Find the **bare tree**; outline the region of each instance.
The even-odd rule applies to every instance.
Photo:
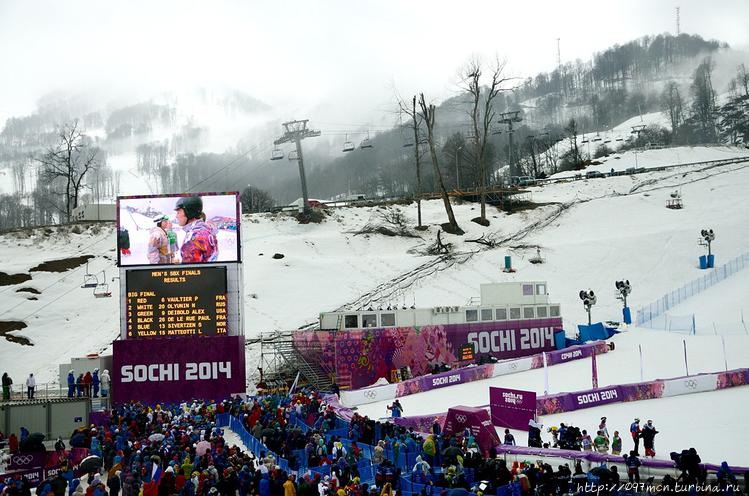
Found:
[[[417,112],[416,103],[416,96],[413,96],[410,106],[399,97],[398,99],[400,111],[409,116],[412,120],[411,129],[413,133],[413,143],[415,160],[416,176],[416,188],[415,195],[417,206],[417,230],[427,229],[422,226],[421,203],[421,175],[420,162],[422,153],[420,145],[421,139],[420,135],[421,117]]]
[[[255,213],[267,211],[273,207],[275,203],[270,194],[266,191],[253,186],[247,186],[242,192],[240,197],[243,213]]]
[[[496,116],[493,103],[498,94],[503,90],[502,85],[509,78],[502,78],[505,62],[501,62],[497,59],[492,69],[487,86],[482,89],[482,63],[477,59],[472,59],[463,71],[461,85],[469,94],[471,98],[470,116],[473,129],[473,142],[474,154],[478,162],[480,179],[481,204],[480,217],[472,220],[487,227],[490,223],[486,217],[486,199],[487,181],[486,152],[491,124]]]
[[[63,197],[64,206],[61,210],[66,222],[70,222],[72,210],[77,207],[84,183],[84,179],[89,172],[99,167],[98,155],[100,150],[92,146],[86,136],[81,133],[77,119],[71,123],[62,125],[58,131],[58,143],[36,160],[41,167],[41,177],[53,186],[58,186],[62,188],[62,193],[55,191],[57,195]]]
[[[739,86],[743,88],[744,92],[744,96],[749,96],[749,74],[744,63],[742,63],[738,66],[737,73],[737,82]]]
[[[670,81],[664,89],[661,95],[661,108],[664,114],[669,118],[671,125],[673,135],[676,136],[684,118],[683,111],[683,101],[679,91],[678,85],[674,81]]]
[[[424,94],[421,93],[419,99],[420,115],[427,128],[427,141],[429,148],[436,180],[445,208],[448,218],[448,223],[443,224],[443,229],[448,233],[461,235],[464,233],[457,223],[451,206],[450,199],[447,193],[438,161],[438,156],[435,144],[434,128],[436,108],[434,104],[426,105]]]
[[[564,130],[567,136],[570,146],[569,156],[573,166],[577,167],[584,161],[578,143],[578,127],[575,119],[571,118]]]

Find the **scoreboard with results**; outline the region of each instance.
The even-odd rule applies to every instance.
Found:
[[[128,270],[126,274],[126,330],[128,339],[227,335],[227,276],[225,267],[200,267],[182,268],[177,266],[167,268],[136,270]]]

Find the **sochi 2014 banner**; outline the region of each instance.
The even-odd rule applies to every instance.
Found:
[[[112,384],[112,397],[115,404],[137,401],[149,404],[162,403],[174,403],[193,399],[220,400],[246,391],[245,379],[244,336],[217,336],[162,339],[120,340],[114,342]]]
[[[497,387],[490,387],[490,408],[492,423],[496,426],[505,427],[524,430],[528,428],[528,421],[535,417],[536,407],[536,393],[532,391],[519,390]]]
[[[415,377],[430,373],[431,364],[458,364],[460,347],[471,343],[476,351],[476,359],[490,355],[502,360],[556,350],[554,332],[562,327],[562,318],[541,319],[420,326],[419,328],[405,327],[328,332],[316,331],[295,333],[294,340],[295,347],[328,372],[335,371],[338,377],[350,377],[350,383],[346,385],[353,389],[369,386],[382,377],[390,380],[392,370],[408,366]]]

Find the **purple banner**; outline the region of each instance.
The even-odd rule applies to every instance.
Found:
[[[73,448],[60,453],[53,451],[34,453],[19,453],[12,455],[8,466],[9,472],[0,475],[0,482],[19,476],[25,477],[29,482],[31,486],[36,486],[42,481],[58,475],[60,465],[63,460],[68,460],[73,470],[74,477],[79,477],[83,475],[78,468],[81,462],[88,454],[90,450],[83,448]]]
[[[498,453],[506,453],[527,458],[542,456],[570,459],[585,460],[598,464],[605,463],[611,464],[613,462],[624,464],[623,457],[619,456],[586,451],[563,450],[556,448],[533,448],[503,444],[497,447]],[[668,460],[661,460],[644,457],[640,461],[643,467],[673,470],[675,467],[675,462]],[[749,472],[749,467],[731,466],[731,471],[735,474],[739,474]],[[719,470],[720,466],[713,464],[704,463],[699,465],[705,469],[712,472]]]
[[[245,380],[244,336],[216,336],[163,339],[119,340],[114,342],[112,384],[112,400],[116,404],[138,401],[150,404],[187,401],[196,398],[208,400],[220,400],[246,391]]]
[[[9,470],[27,470],[46,466],[47,452],[38,452],[34,453],[17,453],[11,455],[8,467]]]
[[[589,357],[594,353],[600,355],[609,351],[609,347],[607,341],[597,341],[597,342],[581,345],[574,346],[554,351],[547,353],[547,359],[548,365],[555,365],[578,359]]]
[[[465,429],[469,429],[483,454],[487,456],[491,448],[500,444],[499,438],[486,410],[478,408],[463,406],[458,406],[449,409],[445,420],[443,433],[446,435],[462,435]]]
[[[562,327],[562,318],[540,319],[422,326],[418,328],[410,327],[342,331],[313,331],[294,334],[295,347],[327,371],[335,371],[339,384],[354,389],[369,386],[382,377],[390,381],[392,370],[409,367],[413,376],[421,376],[429,373],[432,364],[458,365],[460,361],[458,355],[460,348],[466,344],[473,344],[477,359],[490,355],[502,360],[555,350],[554,332]]]
[[[399,397],[449,386],[485,379],[492,378],[494,369],[493,364],[481,365],[483,366],[468,367],[446,372],[424,376],[414,379],[397,383],[396,397]]]
[[[491,418],[493,425],[497,426],[523,430],[528,429],[528,421],[535,417],[536,407],[536,393],[531,391],[527,391],[496,387],[490,387],[489,393]]]

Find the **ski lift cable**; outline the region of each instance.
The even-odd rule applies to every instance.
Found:
[[[239,162],[243,158],[247,156],[251,151],[257,151],[259,154],[271,148],[266,145],[260,148],[253,146],[247,149],[222,167],[218,169],[208,176],[200,181],[192,185],[187,188],[187,192],[191,192],[198,186],[213,178]]]
[[[86,267],[82,265],[76,268],[71,271],[66,272],[64,276],[45,287],[39,291],[44,291],[60,281],[80,270]],[[85,251],[99,243],[106,240],[111,240],[108,236],[103,236],[102,238],[89,244],[77,249],[80,253],[81,252]],[[1,290],[0,291],[0,295],[13,289],[16,285],[11,285]]]
[[[24,321],[35,315],[48,306],[75,290],[81,288],[74,284],[70,289],[64,292],[43,305],[29,314],[21,318],[20,320]],[[57,280],[40,290],[43,292],[56,284],[60,283],[64,279],[72,274],[72,272],[66,272],[65,276]],[[16,308],[28,302],[29,301],[25,299],[4,311],[0,316],[4,316]],[[106,267],[115,267],[114,262]],[[82,269],[82,266],[74,269],[74,271]]]

